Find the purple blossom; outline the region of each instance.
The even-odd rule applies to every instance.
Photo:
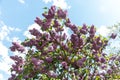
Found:
[[[104,56],[108,55],[106,53],[102,53],[102,56],[106,57]]]
[[[76,63],[76,64],[78,67],[82,67],[83,63],[83,62],[80,58]]]
[[[65,30],[61,27],[59,27],[55,29],[56,32],[60,32]]]
[[[67,45],[68,44],[63,44],[65,43],[61,44],[61,46],[62,46],[64,50],[69,51],[69,49]]]
[[[117,35],[117,34],[112,33],[110,37],[110,38],[115,39]]]
[[[15,74],[11,74],[11,77],[7,80],[13,80],[17,77],[16,76]]]
[[[48,48],[48,52],[53,52],[54,50],[53,46],[49,46]]]
[[[101,57],[100,60],[101,63],[105,63],[106,62],[105,58]]]
[[[99,37],[95,39],[92,44],[92,50],[93,48],[96,52],[97,51],[101,48],[103,44],[100,39],[100,37]]]
[[[66,33],[65,33],[61,36],[62,40],[65,40],[67,37]]]
[[[51,6],[51,7],[48,12],[48,14],[44,13],[42,14],[46,19],[50,19],[54,18],[55,14],[56,8],[55,6]]]
[[[84,62],[86,61],[86,57],[84,57],[80,60]]]
[[[95,34],[96,30],[93,24],[90,28],[89,33],[90,33],[90,37],[93,38]]]
[[[110,70],[109,68],[107,71],[108,74],[111,74],[112,72],[111,68]]]
[[[21,73],[23,70],[22,66],[21,68],[22,63],[16,62],[19,64],[13,64],[11,70],[16,72],[17,73]]]
[[[98,63],[99,59],[99,58],[96,54],[95,56],[95,59]]]
[[[71,37],[71,39],[70,39],[73,44],[73,48],[76,49],[77,48],[81,48],[81,47],[83,44],[83,40],[80,36],[79,38],[77,34],[72,34]]]
[[[45,62],[43,60],[39,60],[39,59],[33,57],[31,60],[34,65],[35,66],[39,66],[43,63]]]
[[[82,28],[80,29],[80,33],[85,34],[87,34],[88,29],[87,28],[86,24],[83,24]]]
[[[11,70],[16,72],[17,73],[21,73],[23,70],[23,65],[24,65],[23,61],[19,61],[21,60],[17,61],[16,59],[15,64],[13,64]]]
[[[64,62],[61,62],[62,67],[66,69],[68,68],[68,63],[66,61],[62,61]]]
[[[39,17],[36,17],[36,20],[34,20],[36,24],[37,23],[40,27],[41,26],[43,22],[42,21]]]
[[[102,65],[101,68],[104,69],[108,67],[106,65]]]
[[[51,24],[51,20],[45,20],[47,21],[43,22],[42,26],[41,26],[43,31],[49,29]]]
[[[61,25],[60,24],[55,18],[53,27],[57,28]]]
[[[71,27],[72,25],[70,19],[68,18],[65,23],[66,28],[67,27]]]
[[[70,29],[75,33],[79,32],[78,31],[78,27],[77,29],[76,24],[75,26],[74,24],[70,26]]]
[[[29,30],[30,33],[38,38],[42,36],[42,35],[37,29],[33,28],[34,29]]]
[[[79,44],[78,42],[79,46],[81,46],[83,45],[83,40],[80,36],[79,40]]]
[[[92,25],[89,32],[91,34],[95,34],[96,30],[94,26],[95,25]]]
[[[116,59],[116,56],[113,56],[109,59],[113,61]]]
[[[24,41],[22,44],[27,47],[35,46],[36,42],[38,44],[35,39],[31,39],[28,41]]]
[[[78,38],[77,34],[72,34],[71,36],[71,40],[74,44],[74,42],[78,42],[79,38]]]
[[[25,63],[24,62],[22,58],[22,57],[17,56],[17,55],[13,56],[10,56],[10,58],[16,62],[18,62],[18,64],[17,65]]]
[[[13,46],[10,47],[11,51],[13,51],[17,50],[21,52],[21,53],[25,51],[25,48],[21,45],[16,42],[12,42]]]
[[[50,57],[46,57],[46,61],[49,63],[51,63],[53,60],[54,59]]]
[[[59,18],[65,19],[67,15],[67,11],[65,9],[64,11],[61,9],[60,8],[57,12]]]

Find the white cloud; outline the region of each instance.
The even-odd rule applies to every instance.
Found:
[[[66,2],[64,1],[66,0],[53,0],[53,5],[58,6],[56,7],[60,7],[64,9],[69,9],[71,7],[69,6],[68,6]]]
[[[8,35],[12,32],[15,31],[17,32],[22,31],[18,28],[16,28],[10,27],[6,25],[5,25],[3,21],[0,21],[0,41],[7,40],[7,41],[11,41]]]
[[[120,0],[98,0],[101,2],[99,2],[101,6],[102,7],[106,9],[106,10],[110,10],[110,11],[114,9],[118,10],[119,8],[117,7],[120,7],[119,3],[120,5]]]
[[[0,73],[0,80],[3,80],[3,74]]]
[[[53,4],[54,5],[58,7],[61,7],[63,9],[70,9],[71,6],[68,5],[65,0],[42,0],[46,3],[52,2]]]
[[[105,37],[107,37],[109,35],[110,31],[111,30],[106,27],[108,26],[100,26],[97,31],[98,33],[99,34],[100,34]]]
[[[25,0],[18,0],[21,4],[25,4]]]
[[[45,3],[52,2],[54,0],[43,0]]]
[[[8,48],[1,43],[3,42],[0,42],[0,56],[3,56],[4,57],[8,55]]]
[[[120,12],[120,0],[98,0],[100,1],[99,4],[100,5],[99,9],[101,13],[110,15],[116,17],[118,17],[118,15],[120,19],[120,14],[119,16]]]
[[[4,44],[3,46],[2,42],[0,42],[0,71],[2,71],[8,74],[10,74],[9,69],[10,69],[10,65],[12,62],[12,61],[9,57],[8,53],[8,49]]]
[[[4,22],[0,20],[0,72],[2,72],[9,75],[10,75],[10,70],[9,72],[10,66],[10,64],[14,62],[10,59],[8,51],[8,49],[9,51],[8,46],[5,45],[7,41],[8,43],[10,40],[10,43],[13,39],[13,41],[18,40],[20,39],[13,36],[12,37],[8,36],[13,32],[15,32],[22,31],[18,28],[10,27],[5,24],[4,23]],[[2,73],[0,73],[0,80],[4,80],[6,78],[6,74],[5,77],[3,74],[2,76]]]
[[[70,38],[70,34],[71,35],[69,31],[69,28],[67,27],[63,27],[64,31],[62,32],[65,33],[67,36],[67,38]]]
[[[20,37],[13,37],[12,40],[12,42],[19,42],[20,44],[21,40],[18,38]]]

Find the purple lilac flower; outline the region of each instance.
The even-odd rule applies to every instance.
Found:
[[[42,27],[42,30],[46,30],[50,28],[51,22],[51,20],[47,20],[44,22],[43,23],[41,27]]]
[[[95,56],[95,59],[98,63],[99,59],[99,58],[96,54]]]
[[[101,57],[100,60],[101,63],[105,63],[106,62],[105,58]]]
[[[14,56],[10,56],[10,58],[16,62],[18,62],[18,64],[23,64],[24,62],[22,58],[23,57],[20,57],[16,55]]]
[[[53,27],[57,28],[61,25],[60,24],[55,18]]]
[[[61,34],[61,39],[64,40],[68,37],[67,36],[65,32],[62,36]]]
[[[65,30],[61,27],[59,27],[55,29],[56,32],[60,32]]]
[[[89,32],[90,33],[90,37],[93,38],[95,34],[96,30],[94,26],[95,25],[92,25]]]
[[[111,68],[110,70],[109,68],[107,71],[108,74],[111,74],[112,72]]]
[[[70,19],[68,18],[65,23],[66,27],[71,27],[72,25]]]
[[[24,41],[22,44],[26,47],[28,47],[35,46],[36,42],[36,40],[35,39],[31,39],[28,41]]]
[[[87,34],[88,29],[87,28],[86,24],[83,24],[82,28],[80,29],[80,33],[85,34]]]
[[[34,66],[39,66],[43,63],[45,62],[43,60],[39,60],[39,59],[33,57],[31,60]]]
[[[22,66],[21,68],[22,64],[20,63],[16,64],[13,64],[11,70],[16,72],[17,73],[21,73],[23,70]]]
[[[74,43],[76,40],[78,43],[79,38],[78,38],[77,34],[72,34],[71,37],[71,41]]]
[[[24,63],[23,59],[21,58],[23,57],[18,57],[17,55],[15,56],[10,56],[11,59],[15,61],[15,64],[12,65],[12,71],[15,71],[17,73],[21,73],[23,70],[22,66]]]
[[[80,36],[79,41],[79,46],[82,46],[83,44],[83,40]]]
[[[98,51],[101,47],[103,43],[101,42],[99,37],[93,41],[92,45],[92,49],[95,49],[93,50]]]
[[[48,12],[48,14],[44,13],[42,14],[46,19],[50,19],[54,18],[55,14],[56,8],[55,6],[51,6],[51,7]]]
[[[74,24],[70,26],[70,29],[75,33],[79,32],[78,31],[78,27],[77,29],[76,24],[75,26]]]
[[[106,65],[102,65],[101,68],[104,69],[108,67]]]
[[[28,31],[32,34],[31,35],[37,36],[36,37],[38,38],[42,36],[42,34],[36,29],[34,28]]]
[[[10,47],[11,51],[13,51],[17,50],[21,52],[21,53],[25,51],[25,48],[21,45],[16,42],[12,42],[13,46]]]
[[[68,65],[66,61],[62,61],[64,62],[61,62],[62,67],[66,69],[68,68]]]
[[[37,23],[40,27],[43,23],[42,20],[38,17],[37,16],[35,21],[34,19],[35,23]]]
[[[113,56],[109,59],[113,61],[116,59],[116,56]]]
[[[59,18],[65,19],[67,15],[67,11],[65,9],[64,11],[61,9],[60,8],[57,12]]]
[[[15,74],[11,74],[11,77],[7,80],[15,80],[16,76]]]
[[[62,44],[62,46],[64,50],[69,51],[69,49],[67,45],[68,44]]]
[[[86,57],[84,57],[80,60],[84,62],[86,61]]]
[[[117,35],[117,34],[112,33],[110,37],[110,38],[115,39]]]
[[[53,46],[49,46],[48,48],[48,52],[53,52],[54,50]]]
[[[50,57],[46,57],[46,61],[49,63],[51,63],[53,60],[54,59]]]
[[[83,63],[83,62],[80,58],[76,63],[76,64],[78,67],[82,67]]]
[[[106,53],[102,53],[102,56],[106,57],[104,56],[108,55]]]

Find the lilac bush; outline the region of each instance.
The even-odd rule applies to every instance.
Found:
[[[18,51],[22,54],[25,54],[25,57],[23,58],[17,55],[9,57],[16,62],[12,65],[11,70],[11,77],[7,80],[36,80],[34,79],[41,80],[106,80],[116,78],[113,76],[117,76],[120,66],[119,62],[120,60],[120,56],[116,56],[114,55],[112,56],[107,54],[103,52],[108,43],[109,39],[113,39],[117,36],[113,32],[112,35],[108,38],[103,37],[99,35],[96,35],[96,29],[94,25],[88,26],[84,23],[83,26],[78,26],[72,23],[68,17],[67,16],[67,11],[57,7],[53,6],[52,5],[50,9],[47,8],[47,12],[45,12],[42,14],[44,18],[45,19],[42,19],[38,17],[36,17],[35,23],[37,23],[40,27],[42,31],[42,32],[34,28],[30,30],[29,31],[31,35],[35,36],[34,38],[28,39],[27,39],[19,44],[17,42],[13,42],[11,48],[10,46],[11,51]],[[71,34],[69,37],[65,32],[64,28],[69,28],[70,32],[71,30]],[[27,52],[26,53],[25,48],[27,48]]]

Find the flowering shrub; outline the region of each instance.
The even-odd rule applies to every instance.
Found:
[[[12,56],[9,57],[16,62],[12,65],[11,70],[11,76],[8,80],[36,80],[34,79],[41,80],[101,80],[101,79],[105,80],[112,79],[116,76],[120,78],[119,73],[120,60],[120,56],[116,56],[114,55],[112,56],[107,54],[103,52],[108,43],[108,39],[105,38],[99,35],[96,35],[96,29],[93,24],[91,27],[84,24],[81,27],[71,23],[70,19],[67,16],[67,11],[59,8],[54,7],[56,6],[50,6],[52,7],[42,14],[44,17],[44,19],[36,18],[35,23],[37,23],[40,27],[42,31],[42,32],[34,28],[28,31],[36,38],[28,39],[27,39],[20,44],[16,43],[18,42],[13,42],[11,48],[10,46],[11,51],[18,51],[22,54],[26,54],[25,55],[24,59],[18,55]],[[64,30],[65,28],[69,28],[71,31],[71,35],[67,36]],[[114,34],[112,34],[109,39],[113,38],[113,39],[117,36]],[[27,48],[27,52],[25,52],[25,48]]]

